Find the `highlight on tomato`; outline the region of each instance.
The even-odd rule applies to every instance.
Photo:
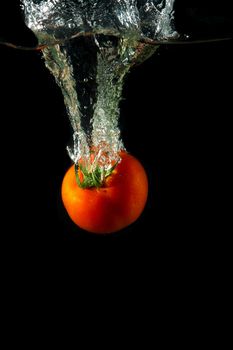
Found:
[[[62,184],[61,194],[63,203],[69,216],[77,226],[87,231],[98,234],[104,234],[116,232],[126,227],[138,219],[142,212],[146,203],[148,192],[148,182],[146,173],[142,165],[136,158],[125,151],[119,152],[120,161],[113,164],[109,170],[104,172],[102,167],[97,166],[94,171],[89,172],[80,159],[77,165],[72,165],[65,174]]]

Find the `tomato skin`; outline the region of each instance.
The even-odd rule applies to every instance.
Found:
[[[135,157],[123,151],[121,154],[122,161],[116,167],[111,175],[106,178],[105,185],[99,188],[94,187],[83,189],[78,186],[76,181],[74,165],[70,167],[64,177],[61,190],[63,203],[70,217],[76,225],[90,232],[102,234],[110,233],[118,231],[134,222],[141,214],[145,206],[148,193],[148,182],[146,173],[140,162]]]

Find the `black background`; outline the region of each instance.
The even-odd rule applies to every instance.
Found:
[[[231,41],[186,45],[165,45],[160,47],[159,52],[140,66],[133,68],[126,80],[121,107],[120,125],[123,139],[127,149],[142,162],[149,176],[149,198],[143,214],[134,224],[118,233],[106,236],[97,236],[81,230],[71,222],[61,203],[60,190],[62,179],[71,162],[65,149],[71,137],[71,130],[64,106],[62,95],[53,78],[44,65],[41,53],[34,51],[22,51],[0,46],[1,170],[1,242],[13,246],[28,247],[33,254],[39,247],[52,253],[58,252],[61,258],[68,252],[88,252],[88,259],[94,254],[106,261],[113,252],[118,262],[123,256],[136,257],[141,262],[151,258],[160,265],[181,260],[182,264],[189,259],[195,264],[201,259],[208,259],[212,253],[216,260],[225,248],[229,228],[225,226],[230,208],[228,203],[229,183],[228,179],[231,159],[232,71]],[[179,32],[187,34],[194,39],[202,39],[228,37],[232,35],[232,19],[225,0],[218,7],[211,1],[176,1],[176,25]],[[18,2],[9,1],[1,6],[0,39],[24,45],[34,45],[37,41],[23,23]]]

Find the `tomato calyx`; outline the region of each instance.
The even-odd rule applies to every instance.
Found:
[[[83,189],[95,187],[95,188],[99,188],[103,186],[104,186],[105,180],[108,176],[110,176],[118,164],[120,162],[116,162],[113,166],[106,170],[105,169],[105,168],[100,166],[96,166],[94,170],[90,171],[88,171],[80,162],[76,164],[75,165],[75,174],[77,183],[79,187]]]
[[[106,185],[106,178],[112,174],[114,170],[121,160],[121,155],[124,150],[115,152],[117,151],[111,149],[109,145],[105,143],[101,143],[97,146],[90,147],[90,153],[85,155],[75,162],[74,169],[75,167],[75,175],[77,184],[81,189],[92,188],[98,188],[102,187]]]

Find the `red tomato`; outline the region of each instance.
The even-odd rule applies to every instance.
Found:
[[[115,232],[124,228],[132,223],[139,217],[143,210],[147,199],[148,189],[148,182],[146,173],[140,162],[133,156],[125,152],[121,152],[121,162],[115,168],[111,174],[106,178],[103,187],[80,188],[77,183],[74,165],[70,167],[64,177],[62,185],[62,199],[65,207],[70,217],[74,223],[83,229],[95,233],[103,234]]]

